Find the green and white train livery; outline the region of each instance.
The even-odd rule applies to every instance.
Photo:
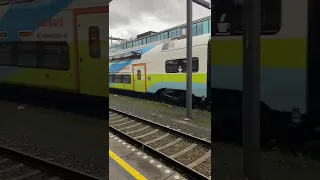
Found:
[[[1,1],[0,6],[0,81],[1,85],[15,85],[78,93],[83,94],[97,96],[108,97],[108,33],[109,25],[108,20],[109,4],[109,0],[60,0],[56,1],[52,0],[18,0],[12,1]]]
[[[123,51],[114,53],[110,53],[109,72],[109,87],[145,93],[162,93],[171,91],[182,92],[186,91],[186,38],[173,38],[161,43],[153,43],[137,47],[138,48],[129,48]],[[208,44],[210,37],[210,33],[193,37],[193,77],[192,89],[194,96],[207,98],[207,82]]]

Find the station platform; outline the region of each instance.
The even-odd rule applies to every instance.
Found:
[[[112,180],[173,180],[187,180],[183,176],[156,160],[132,146],[123,140],[109,132],[109,179]]]

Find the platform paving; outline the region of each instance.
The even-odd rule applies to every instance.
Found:
[[[168,167],[155,159],[129,144],[123,140],[111,133],[109,133],[109,149],[127,163],[133,168],[147,179],[150,180],[185,180],[185,178],[171,168]],[[113,167],[109,168],[109,173],[112,174],[113,172]],[[125,174],[127,173],[122,173],[122,176],[128,178]],[[120,172],[114,171],[116,174]]]

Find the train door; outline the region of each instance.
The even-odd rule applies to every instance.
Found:
[[[133,65],[133,85],[134,91],[139,92],[146,92],[146,64],[142,63],[144,64],[137,64]]]
[[[108,61],[108,8],[88,8],[88,10],[81,9],[76,15],[77,31],[77,50],[76,55],[78,64],[79,80],[79,89],[81,94],[84,94],[98,96],[108,96],[108,74],[109,70]]]

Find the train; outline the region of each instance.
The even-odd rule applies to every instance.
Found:
[[[293,0],[262,0],[261,9],[261,52],[260,75],[260,100],[261,128],[262,132],[272,131],[269,127],[280,126],[278,134],[286,127],[306,123],[311,133],[320,124],[317,118],[317,114],[320,110],[318,93],[320,89],[316,77],[320,72],[317,68],[320,62],[316,48],[318,35],[316,23],[319,17],[316,11],[316,2],[311,0],[307,1]],[[242,14],[243,2],[232,0],[212,0],[212,15],[193,22],[192,52],[193,76],[193,82],[192,89],[194,98],[209,100],[221,121],[211,120],[214,128],[211,132],[225,131],[224,125],[228,127],[230,131],[241,131],[241,122],[233,119],[242,119],[242,68],[242,48],[243,44],[242,33]],[[161,96],[184,100],[186,92],[186,41],[185,30],[186,24],[179,26],[114,46],[110,48],[109,63],[109,87],[112,88],[143,93],[151,93]],[[274,112],[283,119],[278,121]],[[232,123],[236,129],[229,128]],[[205,33],[198,33],[198,29]],[[210,28],[206,27],[210,24]]]
[[[124,91],[129,91],[141,93],[155,94],[160,97],[177,103],[181,103],[185,102],[186,95],[186,66],[187,62],[186,55],[186,25],[182,24],[156,33],[154,32],[144,36],[138,35],[139,38],[119,44],[110,47],[109,64],[109,88]],[[208,70],[208,65],[210,61],[208,54],[208,44],[210,39],[211,25],[211,16],[207,16],[193,21],[192,27],[193,31],[192,35],[193,41],[193,56],[192,60],[193,68],[193,79],[192,83],[193,99],[193,103],[203,102],[207,102],[208,98],[208,92],[210,88],[209,80],[207,74]],[[134,58],[127,54],[134,54]]]
[[[54,92],[64,92],[83,95],[108,98],[109,94],[108,79],[108,62],[109,46],[108,41],[109,37],[108,33],[109,25],[109,0],[90,0],[92,1],[80,0],[57,1],[49,0],[17,0],[13,1],[0,1],[0,83],[1,89],[5,88],[17,87],[21,93],[23,88],[43,89]]]
[[[186,53],[186,38],[179,39],[179,37],[168,42],[159,44],[140,46],[136,48],[129,49],[129,52],[121,52],[110,53],[109,62],[109,87],[118,89],[138,92],[143,93],[153,93],[162,96],[168,96],[177,101],[184,99],[186,90]],[[194,97],[207,98],[207,65],[209,60],[207,55],[208,49],[208,43],[210,38],[210,34],[203,34],[198,36],[193,37],[193,57],[192,61],[193,67],[193,81],[192,85]]]

